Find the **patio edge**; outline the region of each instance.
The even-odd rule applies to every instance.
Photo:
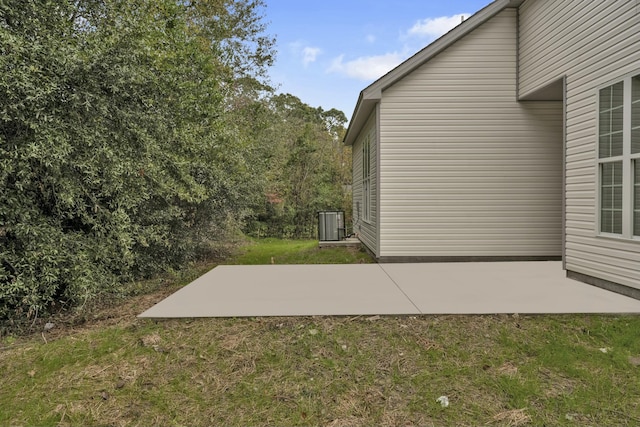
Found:
[[[640,290],[620,284],[588,275],[568,270],[565,277],[575,280],[600,288],[635,299],[640,301]]]

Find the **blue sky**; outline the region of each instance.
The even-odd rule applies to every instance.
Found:
[[[272,83],[283,93],[291,93],[313,107],[336,108],[343,111],[350,119],[360,91],[388,71],[439,37],[461,21],[460,15],[467,17],[489,4],[489,0],[266,0],[265,21],[268,25],[268,33],[276,37],[278,54],[270,73]]]

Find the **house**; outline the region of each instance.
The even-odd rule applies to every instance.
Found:
[[[343,142],[353,148],[353,226],[361,241],[381,262],[408,261],[521,260],[561,259],[568,276],[640,298],[640,2],[627,0],[598,1],[582,0],[496,0],[362,91]]]

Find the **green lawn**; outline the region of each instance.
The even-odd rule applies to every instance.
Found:
[[[84,325],[74,325],[57,318],[53,330],[24,337],[4,337],[0,345],[0,425],[452,425],[594,425],[640,425],[640,316],[505,316],[307,317],[173,320],[162,321],[140,320],[134,316],[180,285],[169,285],[169,290],[129,299],[126,303],[96,311]],[[367,255],[356,251],[314,248],[318,242],[283,242],[270,240],[253,242],[232,261],[238,263],[274,263],[359,261]],[[446,395],[451,405],[443,407],[435,400]]]
[[[232,264],[268,264],[272,263],[279,264],[343,264],[365,262],[373,262],[372,258],[363,250],[358,250],[354,248],[330,248],[318,249],[318,241],[300,240],[260,239],[262,240],[252,240],[240,250],[238,255],[225,263]]]

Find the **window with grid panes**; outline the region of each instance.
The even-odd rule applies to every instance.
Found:
[[[631,97],[631,156],[633,167],[633,236],[640,236],[640,74],[631,79],[632,84]]]
[[[600,90],[599,101],[599,147],[600,169],[600,232],[622,234],[622,162],[621,158],[623,151],[623,115],[624,111],[623,100],[623,81]]]
[[[598,142],[599,204],[599,229],[601,233],[617,235],[629,238],[640,235],[640,75],[625,78],[618,82],[599,90],[598,107]]]
[[[371,191],[370,184],[371,186],[370,168],[371,164],[370,159],[370,137],[368,134],[363,141],[362,162],[362,189],[363,211],[363,221],[370,221],[371,213]]]

